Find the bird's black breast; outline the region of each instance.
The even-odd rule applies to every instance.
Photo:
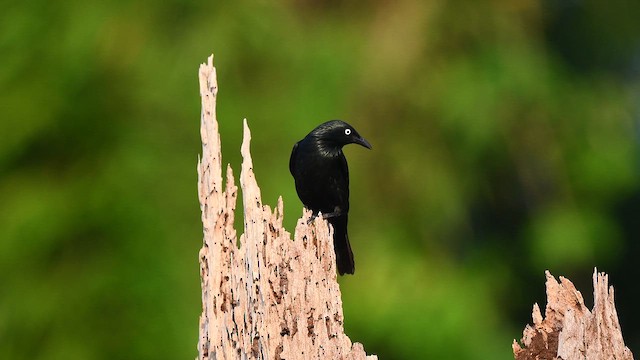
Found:
[[[347,213],[349,206],[349,180],[346,159],[341,150],[331,154],[324,151],[311,139],[305,138],[296,144],[293,149],[290,160],[290,170],[295,180],[296,190],[303,204],[315,212],[331,213],[337,211]]]

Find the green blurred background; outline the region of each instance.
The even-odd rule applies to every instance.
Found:
[[[239,172],[242,119],[247,117],[253,133],[253,160],[265,204],[275,205],[279,194],[284,198],[286,227],[292,231],[302,209],[287,167],[291,146],[319,123],[336,117],[348,121],[374,145],[372,151],[353,146],[346,148],[352,176],[351,237],[357,263],[356,275],[341,278],[347,335],[384,359],[511,359],[511,341],[521,336],[534,302],[544,303],[544,270],[571,278],[592,306],[591,275],[595,266],[611,275],[624,336],[637,357],[640,353],[640,267],[640,178],[639,174],[640,54],[640,1],[559,0],[555,1],[281,1],[32,1],[2,3],[0,33],[0,359],[193,359],[196,355],[200,294],[198,254],[202,238],[196,179],[196,158],[200,152],[198,67],[213,51],[219,79],[218,113],[225,161]]]

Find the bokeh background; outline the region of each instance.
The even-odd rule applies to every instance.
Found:
[[[348,121],[373,144],[372,152],[354,145],[345,149],[350,163],[352,198],[350,235],[357,262],[356,275],[341,278],[347,334],[383,359],[511,359],[511,340],[520,338],[534,302],[544,303],[544,270],[571,278],[592,306],[591,277],[594,267],[610,274],[625,339],[637,357],[640,353],[640,222],[639,131],[640,89],[640,2],[631,0],[483,1],[175,1],[31,1],[3,3],[0,18],[0,359],[193,359],[196,355],[200,293],[198,255],[202,237],[196,182],[196,156],[200,153],[198,67],[213,51],[219,78],[218,112],[224,159],[239,171],[242,119],[247,117],[253,133],[252,154],[264,202],[273,205],[281,194],[285,203],[285,224],[291,231],[302,210],[287,167],[291,146],[322,121],[338,118]]]

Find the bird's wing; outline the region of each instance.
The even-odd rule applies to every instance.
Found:
[[[340,193],[341,197],[340,201],[342,205],[343,210],[348,211],[349,205],[349,172],[346,158],[343,154],[340,158],[340,170],[344,180],[343,188]]]
[[[349,174],[347,162],[346,158],[343,154],[340,158],[340,168],[341,172],[346,180],[347,185],[349,181]]]
[[[289,168],[291,173],[295,178],[294,169],[295,163],[295,159],[297,156],[297,152],[299,144],[299,142],[293,146],[292,152],[290,157]]]

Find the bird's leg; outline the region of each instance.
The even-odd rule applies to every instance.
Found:
[[[337,217],[342,215],[342,212],[340,211],[334,211],[334,212],[323,214],[322,213],[322,218],[325,219],[331,218],[333,217]]]
[[[333,212],[329,213],[323,213],[322,216],[323,219],[327,219],[329,218],[341,216],[343,214],[340,208],[336,207]],[[320,212],[314,212],[309,220],[307,221],[307,225],[311,223],[318,217],[319,213]]]
[[[307,225],[311,224],[318,216],[319,214],[318,212],[314,212],[311,217],[307,220]]]

